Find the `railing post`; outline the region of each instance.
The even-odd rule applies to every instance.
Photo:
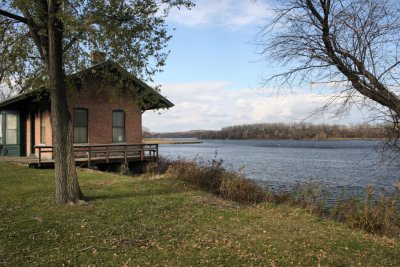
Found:
[[[156,158],[156,162],[157,170],[158,174],[160,174],[160,164],[158,154],[158,144],[155,144],[155,151],[154,153]]]
[[[39,151],[38,156],[38,166],[40,169],[41,165],[41,147],[38,147]]]
[[[89,145],[88,150],[88,167],[91,167],[91,148]]]
[[[124,145],[124,160],[126,166],[128,164],[127,159],[127,145]]]
[[[106,163],[109,163],[109,146],[106,146]]]
[[[92,160],[94,160],[92,154],[96,155],[96,153],[106,153],[98,159],[102,162],[110,163],[110,159],[112,152],[115,158],[111,158],[128,165],[130,156],[137,160],[143,161],[149,159],[153,160],[154,158],[158,164],[159,150],[159,144],[123,144],[119,145],[113,145],[81,146],[73,147],[74,154],[75,158],[77,152],[82,157],[82,153],[86,154],[87,166],[92,167],[93,165]],[[40,168],[42,165],[43,161],[42,157],[44,153],[53,153],[54,156],[54,150],[52,146],[35,146],[35,155],[36,153],[36,148],[38,151],[38,155],[37,166]],[[139,153],[139,158],[138,155],[138,151]]]

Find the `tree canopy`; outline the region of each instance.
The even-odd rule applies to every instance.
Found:
[[[172,8],[189,7],[193,5],[190,0],[170,0],[166,1],[148,0],[64,0],[59,2],[63,5],[55,15],[63,25],[63,63],[66,73],[72,73],[90,65],[90,51],[97,51],[105,52],[109,58],[117,62],[140,78],[149,79],[164,66],[168,51],[166,47],[171,37],[165,20]],[[48,78],[46,67],[46,61],[48,61],[48,0],[42,0],[28,1],[22,0],[2,1],[0,7],[0,82],[20,91],[35,85],[42,85]]]

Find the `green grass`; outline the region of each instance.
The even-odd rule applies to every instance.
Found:
[[[53,203],[54,182],[53,171],[29,169],[8,163],[0,163],[0,265],[7,266],[145,266],[149,265],[172,266],[236,266],[286,266],[290,265],[311,266],[400,266],[400,240],[380,237],[353,230],[342,224],[325,220],[309,214],[304,210],[283,205],[263,204],[255,206],[239,206],[232,202],[224,201],[173,178],[150,179],[129,177],[90,171],[78,171],[82,190],[92,201],[83,205],[57,205]]]

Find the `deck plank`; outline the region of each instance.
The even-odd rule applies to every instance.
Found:
[[[0,162],[12,162],[24,165],[31,168],[38,168],[38,159],[34,157],[6,157],[0,156]],[[128,156],[127,158],[128,162],[147,161],[156,160],[156,157],[152,157],[148,156],[143,159],[143,161],[139,155],[137,156]],[[41,162],[41,168],[54,168],[54,160],[43,159]],[[123,156],[112,156],[108,158],[109,163],[124,163],[125,160]],[[95,157],[90,160],[92,165],[107,163],[106,157]],[[75,161],[77,166],[88,165],[88,158],[76,158]]]

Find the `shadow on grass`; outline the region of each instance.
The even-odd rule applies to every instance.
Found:
[[[89,191],[85,195],[88,200],[88,201],[107,200],[115,199],[134,198],[141,197],[160,196],[164,195],[165,196],[184,192],[185,190],[182,188],[162,188],[158,189],[154,189],[137,191],[115,192],[105,193],[95,195],[91,195]]]

